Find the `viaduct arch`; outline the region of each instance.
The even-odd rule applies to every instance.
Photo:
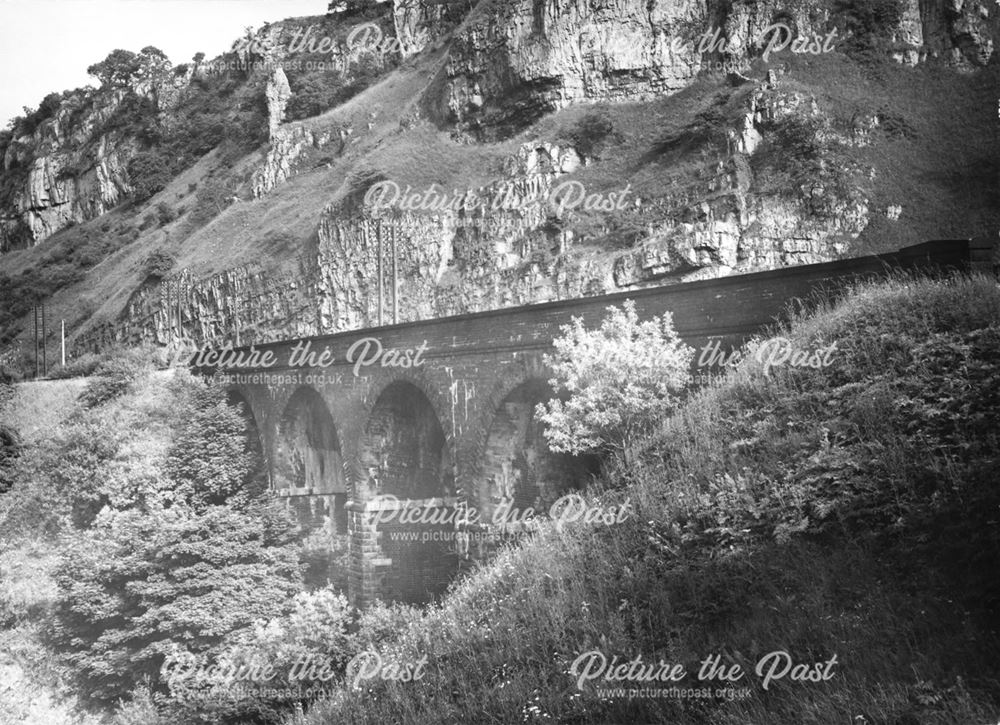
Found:
[[[847,282],[898,268],[926,271],[948,268],[969,269],[992,264],[992,246],[966,240],[925,243],[896,253],[653,288],[265,344],[251,349],[271,355],[270,364],[238,369],[219,366],[220,357],[199,355],[194,368],[222,379],[258,434],[270,484],[294,511],[306,535],[346,545],[349,560],[348,593],[353,603],[362,607],[379,598],[419,603],[439,597],[464,562],[486,555],[491,545],[458,522],[464,507],[477,507],[481,521],[490,521],[500,505],[540,509],[568,490],[587,483],[594,463],[549,452],[532,414],[537,404],[551,397],[544,357],[561,328],[576,316],[596,327],[610,306],[633,300],[641,318],[671,312],[680,337],[697,351],[710,343],[733,348],[774,322],[793,298],[805,298],[820,288],[834,292]],[[408,521],[402,511],[421,511],[421,522]]]

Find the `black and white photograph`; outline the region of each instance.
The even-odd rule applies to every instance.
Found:
[[[1000,0],[0,0],[0,725],[1000,725]]]

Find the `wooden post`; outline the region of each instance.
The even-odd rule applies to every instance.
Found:
[[[66,363],[65,344],[65,321],[64,318],[61,322],[61,365],[64,367]]]
[[[177,307],[178,342],[180,344],[184,337],[182,311],[183,313],[182,303],[181,288],[182,280],[178,278]]]
[[[35,369],[34,377],[36,380],[39,376],[39,353],[38,334],[39,322],[38,318],[39,314],[38,305],[34,305],[33,308],[34,336],[34,347]]]
[[[397,256],[397,241],[396,236],[397,228],[393,225],[392,230],[391,248],[392,260],[393,314],[393,323],[397,325],[399,321],[398,294]]]
[[[44,301],[41,307],[41,317],[42,333],[41,337],[42,353],[42,372],[43,378],[47,373],[47,363],[46,340],[46,330],[45,307]]]
[[[166,298],[165,305],[165,309],[166,317],[165,324],[166,344],[169,350],[172,343],[172,314],[170,296],[170,285],[169,280],[165,279],[163,283]]]
[[[383,251],[382,224],[380,219],[377,229],[378,247],[377,253],[378,259],[378,326],[382,326],[383,322],[383,289],[384,285],[383,264]]]

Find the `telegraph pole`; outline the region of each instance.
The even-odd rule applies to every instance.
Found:
[[[183,312],[181,292],[181,287],[182,281],[179,277],[178,282],[177,301],[177,315],[178,337],[178,342],[182,341],[184,336],[183,331],[183,318],[182,316]]]
[[[47,364],[46,341],[46,326],[45,305],[43,301],[41,308],[41,315],[42,333],[41,337],[42,353],[42,372],[43,378],[47,373]]]
[[[61,322],[61,365],[64,367],[66,363],[65,344],[65,321],[64,318]]]
[[[384,285],[383,262],[383,240],[382,236],[383,228],[382,221],[379,219],[377,232],[378,242],[378,326],[382,326],[383,322],[383,291]]]
[[[172,313],[170,293],[170,284],[169,279],[164,279],[163,282],[164,291],[166,299],[165,302],[165,315],[166,317],[165,324],[166,344],[169,350],[172,343]]]
[[[33,308],[34,334],[34,347],[35,369],[34,377],[37,379],[39,376],[39,343],[38,339],[39,325],[39,314],[38,305],[34,305]]]
[[[398,296],[397,254],[397,227],[394,225],[391,230],[392,236],[391,243],[392,265],[393,307],[393,323],[398,325],[399,319]]]

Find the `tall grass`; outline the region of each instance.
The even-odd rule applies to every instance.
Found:
[[[834,364],[822,369],[772,368],[768,373],[752,355],[720,383],[697,394],[651,438],[627,479],[607,481],[606,504],[628,498],[636,514],[622,524],[544,528],[457,583],[444,600],[377,644],[387,659],[428,658],[427,675],[418,682],[370,681],[359,691],[345,685],[295,723],[497,723],[530,722],[603,723],[995,723],[1000,712],[1000,671],[995,658],[1000,600],[994,574],[1000,561],[997,422],[1000,410],[1000,294],[995,281],[975,276],[932,281],[899,277],[883,283],[860,283],[839,301],[819,301],[819,310],[800,314],[780,332],[799,346],[838,343]],[[745,697],[704,699],[617,697],[594,686],[630,685],[595,681],[580,691],[569,671],[577,655],[594,649],[629,660],[681,662],[690,674],[680,687],[704,686],[695,677],[702,659],[715,653],[744,669]],[[766,691],[753,668],[762,656],[780,649],[807,665],[837,659],[831,680],[820,682],[775,681]]]

